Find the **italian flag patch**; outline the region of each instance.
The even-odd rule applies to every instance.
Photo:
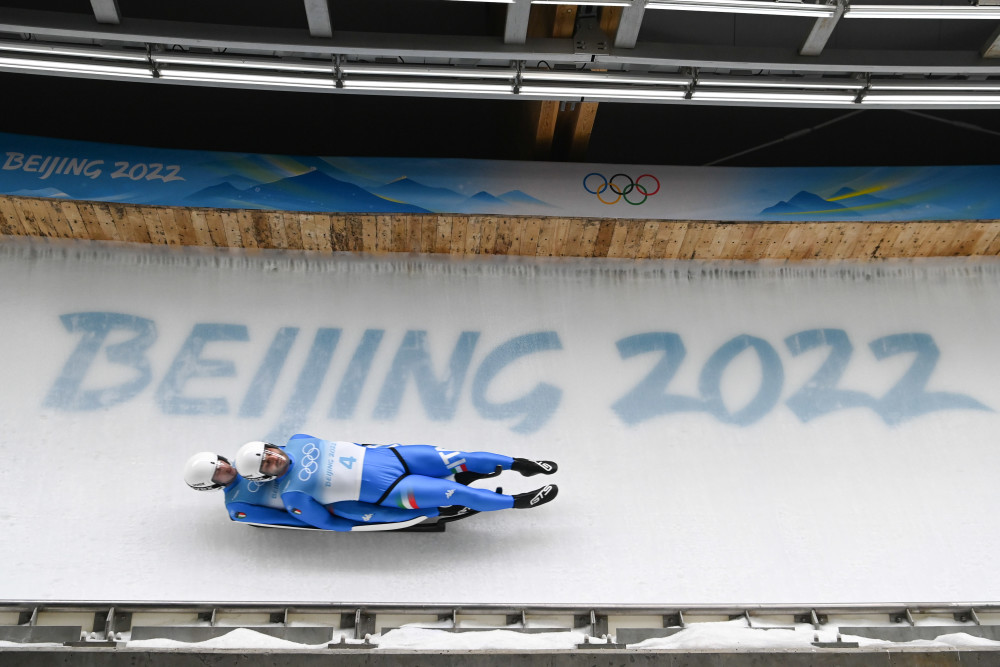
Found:
[[[400,494],[400,497],[398,501],[399,506],[404,509],[419,509],[414,495],[412,491]]]

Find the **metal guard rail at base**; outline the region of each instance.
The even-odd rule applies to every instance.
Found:
[[[858,643],[841,641],[841,634],[897,642],[927,639],[955,631],[1000,642],[1000,603],[773,605],[686,605],[682,606],[457,604],[247,603],[35,601],[0,601],[0,640],[22,644],[55,643],[70,647],[123,648],[129,641],[141,639],[167,639],[199,643],[242,627],[312,648],[325,643],[329,649],[375,648],[381,633],[407,624],[451,632],[506,630],[523,633],[574,632],[584,636],[580,649],[621,649],[649,638],[666,637],[699,623],[744,619],[749,629],[790,629],[805,623],[817,630],[837,630],[838,642],[813,642],[815,648],[858,648]]]

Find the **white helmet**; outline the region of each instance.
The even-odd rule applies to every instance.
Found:
[[[204,491],[216,490],[225,486],[213,480],[220,462],[230,463],[228,459],[213,452],[200,452],[190,457],[185,465],[184,477],[185,481],[191,488]]]
[[[243,445],[238,451],[236,457],[236,467],[240,475],[247,479],[262,482],[269,481],[275,478],[273,475],[268,475],[260,471],[260,468],[263,462],[263,455],[266,447],[274,447],[273,444],[261,441],[252,441]]]

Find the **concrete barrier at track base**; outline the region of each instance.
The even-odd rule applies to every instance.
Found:
[[[514,664],[530,667],[614,667],[627,665],[631,667],[758,667],[762,665],[780,665],[784,667],[901,667],[933,665],[972,667],[991,667],[1000,661],[1000,650],[897,649],[889,650],[819,649],[812,651],[646,651],[624,650],[581,651],[398,652],[339,651],[290,652],[257,650],[156,650],[43,648],[33,649],[0,649],[0,663],[31,667],[48,667],[55,664],[67,667],[244,667],[251,664],[272,667],[308,667],[335,664],[339,667],[408,667],[418,662],[425,667],[507,667]]]

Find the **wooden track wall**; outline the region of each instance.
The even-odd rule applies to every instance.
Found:
[[[325,252],[488,254],[501,255],[651,259],[756,260],[861,259],[949,256],[995,256],[1000,254],[1000,221],[768,223],[475,216],[461,215],[348,215],[248,210],[159,207],[0,196],[0,235],[64,238],[185,246],[296,249]]]

